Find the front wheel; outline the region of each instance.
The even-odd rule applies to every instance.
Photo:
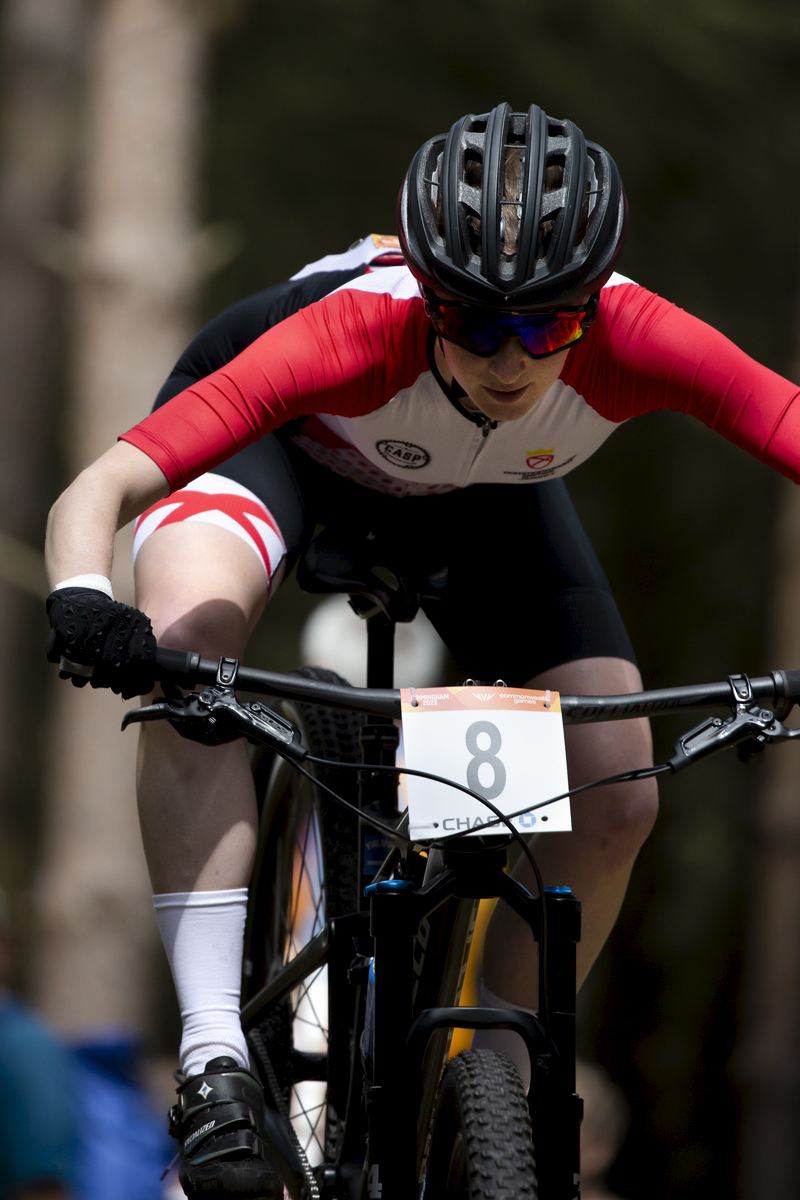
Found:
[[[537,1190],[530,1118],[524,1091],[518,1071],[506,1057],[491,1050],[469,1050],[458,1055],[448,1063],[440,1084],[433,1121],[424,1190],[424,1200],[537,1200]]]

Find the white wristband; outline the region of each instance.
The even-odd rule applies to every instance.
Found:
[[[113,601],[114,597],[110,580],[99,574],[84,574],[64,580],[54,587],[53,592],[66,588],[73,588],[78,587],[101,591]]]

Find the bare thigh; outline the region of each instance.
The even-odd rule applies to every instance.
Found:
[[[248,884],[255,844],[256,810],[252,779],[243,742],[238,741],[221,747],[204,747],[181,737],[166,722],[142,726],[137,783],[142,834],[153,886],[156,893],[235,888]],[[150,616],[160,646],[200,652],[204,657],[243,657],[247,639],[266,603],[267,577],[261,561],[239,537],[212,524],[185,522],[156,530],[143,544],[136,561],[137,605]]]

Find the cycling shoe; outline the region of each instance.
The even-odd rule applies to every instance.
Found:
[[[170,1111],[170,1134],[181,1142],[182,1160],[178,1179],[190,1200],[208,1197],[229,1197],[238,1200],[282,1200],[285,1191],[273,1164],[263,1135],[266,1117],[263,1089],[254,1077],[229,1057],[218,1057],[208,1062],[204,1072],[185,1081],[178,1089],[178,1100]]]

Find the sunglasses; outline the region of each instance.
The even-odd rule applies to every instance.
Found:
[[[579,342],[597,314],[597,300],[593,296],[583,307],[535,312],[504,312],[497,309],[442,301],[435,294],[425,291],[426,311],[437,334],[476,355],[487,357],[495,353],[506,340],[513,337],[519,338],[528,354],[535,358],[546,357]]]

